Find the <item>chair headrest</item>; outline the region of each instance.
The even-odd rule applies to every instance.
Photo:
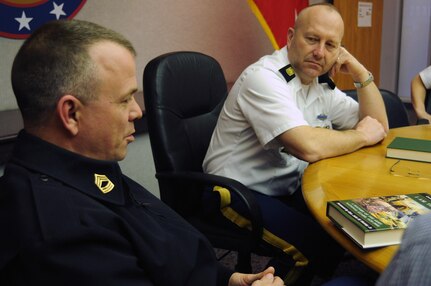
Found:
[[[174,52],[159,56],[148,63],[144,71],[144,88],[145,94],[150,93],[156,93],[151,97],[157,101],[153,103],[168,109],[174,110],[180,117],[190,117],[211,111],[226,94],[227,90],[225,78],[221,67],[215,59],[207,55],[196,52]],[[155,84],[151,87],[146,87],[145,82],[154,82]],[[159,96],[162,94],[169,94],[172,96]]]

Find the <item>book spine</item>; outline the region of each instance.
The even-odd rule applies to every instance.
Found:
[[[374,231],[378,228],[369,220],[376,220],[371,217],[364,215],[364,210],[351,201],[347,200],[348,201],[336,201],[328,202],[328,204],[335,208],[338,211],[348,219],[356,225],[363,231],[366,232]]]

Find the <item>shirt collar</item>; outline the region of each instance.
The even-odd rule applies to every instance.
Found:
[[[17,141],[14,148],[12,160],[13,162],[33,171],[40,173],[59,181],[88,195],[115,204],[124,204],[124,194],[122,182],[122,173],[117,161],[109,161],[97,160],[82,156],[59,147],[30,134],[23,130],[18,135]]]

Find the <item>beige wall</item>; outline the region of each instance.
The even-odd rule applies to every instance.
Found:
[[[137,71],[140,88],[142,88],[142,75],[144,67],[149,60],[163,53],[179,50],[190,50],[203,52],[216,58],[222,66],[228,81],[234,81],[242,70],[261,56],[272,51],[272,47],[248,6],[247,0],[159,0],[155,1],[131,0],[89,0],[77,15],[77,19],[89,20],[114,29],[126,35],[133,43],[138,52],[137,65]],[[1,53],[0,64],[0,110],[17,109],[16,102],[13,96],[10,83],[10,70],[13,58],[23,40],[15,40],[0,38],[0,49]]]

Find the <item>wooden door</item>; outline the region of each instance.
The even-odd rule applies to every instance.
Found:
[[[381,45],[382,31],[383,5],[383,0],[334,0],[333,3],[339,10],[343,18],[345,26],[344,38],[342,43],[350,53],[354,55],[374,76],[376,85],[379,86],[380,68]],[[358,27],[358,6],[360,2],[372,3],[371,27]],[[343,89],[353,89],[354,87],[351,77],[343,74],[337,74],[334,79],[338,88]]]

